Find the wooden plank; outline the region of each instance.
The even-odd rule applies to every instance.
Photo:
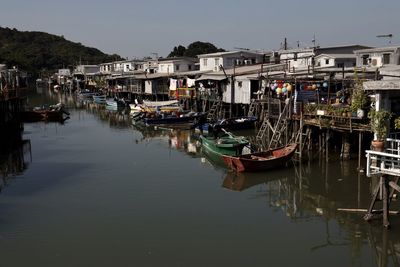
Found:
[[[392,181],[389,182],[390,187],[391,187],[397,191],[400,192],[400,186],[396,183]]]
[[[369,211],[367,209],[353,208],[338,208],[337,211],[352,212],[365,212]],[[395,211],[391,210],[390,209],[389,214],[394,215],[400,215],[400,211]],[[372,213],[381,213],[384,211],[382,210],[372,210],[371,214]]]

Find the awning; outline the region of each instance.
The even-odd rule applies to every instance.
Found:
[[[381,80],[379,81],[368,81],[363,83],[363,89],[367,91],[383,91],[396,90],[400,90],[400,80]]]
[[[224,75],[214,75],[208,74],[204,74],[202,75],[197,79],[196,80],[196,81],[209,80],[221,81],[226,79],[228,78]]]

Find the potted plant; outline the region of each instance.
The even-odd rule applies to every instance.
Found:
[[[356,112],[357,113],[357,117],[362,118],[365,116],[365,112],[364,109],[365,107],[368,103],[368,99],[366,94],[362,88],[359,88],[357,87],[353,89],[351,104],[350,108],[352,112]]]
[[[366,106],[368,103],[368,97],[364,90],[363,89],[363,81],[358,77],[357,72],[354,73],[355,77],[355,80],[354,87],[352,91],[351,102],[350,111],[357,114],[357,117],[362,118],[366,115],[364,110]]]
[[[400,117],[397,117],[394,121],[394,125],[396,130],[400,130]]]
[[[372,145],[373,149],[379,151],[383,151],[385,139],[386,139],[388,131],[388,123],[392,115],[390,112],[384,110],[380,110],[378,111],[372,108],[368,114],[368,118],[370,119],[371,130],[375,133],[376,137],[376,139],[372,141]]]

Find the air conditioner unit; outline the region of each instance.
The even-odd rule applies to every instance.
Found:
[[[374,56],[375,57],[371,57],[369,60],[369,65],[372,67],[381,67],[382,65],[382,58],[378,56]]]

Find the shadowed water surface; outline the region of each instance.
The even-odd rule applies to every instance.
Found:
[[[319,161],[294,166],[291,162],[285,169],[255,174],[236,174],[209,162],[196,145],[195,132],[155,129],[130,125],[128,116],[103,110],[70,109],[71,118],[63,124],[45,123],[26,124],[24,138],[30,140],[32,157],[29,168],[16,175],[6,174],[7,180],[0,195],[0,266],[398,266],[400,251],[400,221],[392,215],[391,220],[393,227],[388,233],[382,228],[380,219],[370,225],[364,222],[361,214],[338,212],[336,208],[367,208],[371,190],[371,180],[356,173],[356,162],[332,160],[329,164]]]

